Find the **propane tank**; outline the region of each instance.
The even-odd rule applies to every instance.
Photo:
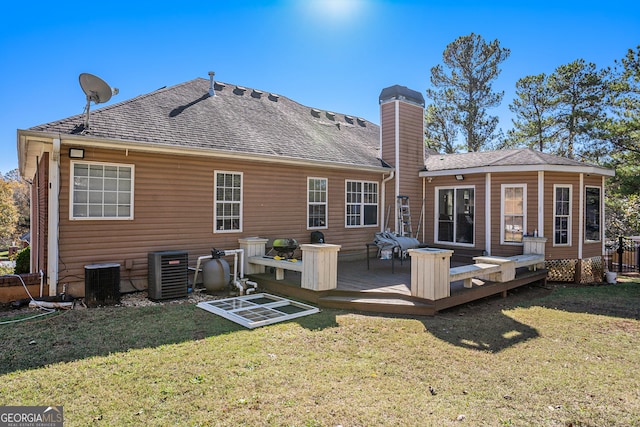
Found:
[[[230,281],[230,270],[228,262],[220,257],[225,255],[224,251],[213,248],[212,251],[212,258],[204,263],[202,269],[203,279],[203,283],[208,293],[222,290],[226,288]]]

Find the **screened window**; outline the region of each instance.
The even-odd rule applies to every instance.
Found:
[[[346,227],[365,226],[375,226],[378,222],[378,182],[356,181],[346,181]]]
[[[242,174],[235,172],[225,172],[217,171],[215,174],[215,199],[214,216],[215,232],[233,232],[242,230]]]
[[[441,188],[437,189],[438,204],[437,207],[437,233],[436,240],[439,242],[467,244],[473,245],[474,241],[474,187],[458,187],[456,188]]]
[[[526,185],[502,185],[502,243],[522,243],[522,239],[525,233],[526,227]]]
[[[601,217],[600,213],[601,199],[601,189],[598,187],[586,187],[585,192],[585,240],[592,241],[601,241]]]
[[[71,200],[70,215],[71,219],[133,219],[133,176],[134,166],[130,165],[95,163],[72,162],[71,167],[72,178],[71,183]]]
[[[554,185],[554,245],[569,245],[571,240],[571,232],[571,186]]]
[[[327,179],[323,178],[308,178],[307,202],[308,204],[308,228],[327,228]]]

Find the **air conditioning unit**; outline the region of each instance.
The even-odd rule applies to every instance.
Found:
[[[161,251],[148,253],[148,295],[150,299],[155,300],[173,299],[186,297],[188,292],[188,255],[187,251]]]
[[[120,264],[113,263],[107,264],[99,264],[85,265],[85,304],[89,307],[97,307],[97,306],[118,304],[120,301]]]

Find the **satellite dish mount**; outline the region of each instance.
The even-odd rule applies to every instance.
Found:
[[[96,104],[107,102],[111,99],[112,95],[116,95],[118,92],[118,88],[112,88],[103,80],[96,76],[88,73],[81,73],[79,77],[80,86],[86,95],[86,100],[84,128],[85,130],[89,129],[90,106],[92,101]]]

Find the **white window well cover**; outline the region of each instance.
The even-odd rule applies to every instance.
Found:
[[[250,329],[266,325],[280,322],[320,312],[318,308],[305,304],[280,297],[264,293],[254,294],[197,303],[197,307],[218,315]]]

